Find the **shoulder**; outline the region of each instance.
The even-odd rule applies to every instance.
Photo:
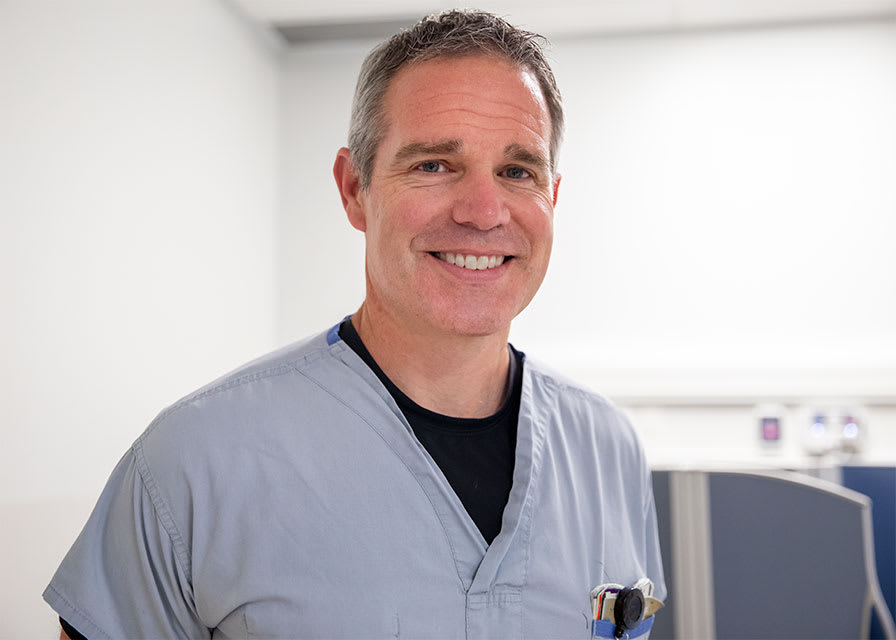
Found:
[[[527,356],[525,360],[525,370],[531,376],[533,387],[533,392],[554,395],[559,406],[592,413],[628,424],[628,420],[619,408],[611,401],[602,395],[577,381],[570,378],[539,361]]]
[[[250,388],[258,381],[290,374],[307,366],[327,356],[328,346],[325,334],[318,334],[278,349],[255,359],[214,380],[179,400],[161,412],[160,418],[168,414],[210,398],[225,395],[234,389]]]
[[[533,402],[550,407],[557,418],[558,425],[568,434],[574,432],[584,439],[590,440],[605,450],[609,448],[640,463],[644,459],[640,441],[627,415],[610,400],[597,392],[542,363],[527,356],[525,360],[525,366],[532,382]]]
[[[225,403],[232,399],[247,400],[261,389],[275,383],[280,378],[287,378],[327,363],[332,360],[333,350],[342,350],[346,348],[341,342],[335,347],[328,344],[327,333],[320,333],[276,350],[255,359],[212,381],[177,401],[163,410],[152,424],[162,422],[173,414],[200,406],[207,407],[218,402]]]
[[[162,410],[133,444],[131,450],[136,470],[160,512],[170,511],[173,520],[182,531],[195,515],[196,504],[217,505],[236,499],[258,483],[298,468],[317,454],[317,433],[331,431],[325,418],[340,407],[329,389],[351,386],[358,377],[341,357],[348,348],[341,340],[331,345],[323,333],[262,356],[213,381]]]
[[[187,395],[161,411],[134,444],[134,450],[139,458],[189,461],[189,457],[200,451],[205,458],[217,451],[232,451],[251,442],[266,431],[272,435],[287,428],[289,420],[297,414],[297,408],[324,401],[320,386],[314,382],[313,377],[346,375],[345,368],[335,355],[347,348],[343,343],[329,344],[325,332],[264,355],[241,366]]]

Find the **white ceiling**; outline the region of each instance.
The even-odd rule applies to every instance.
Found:
[[[490,0],[479,7],[509,18],[514,24],[540,32],[550,37],[589,33],[611,33],[739,26],[745,25],[885,18],[896,18],[896,0],[532,0]],[[292,41],[314,40],[350,37],[378,36],[376,24],[385,30],[384,35],[394,31],[394,25],[411,23],[423,15],[459,6],[455,3],[441,0],[333,0],[329,2],[298,0],[228,0],[242,13],[268,27],[278,29]],[[284,27],[298,27],[292,33]]]

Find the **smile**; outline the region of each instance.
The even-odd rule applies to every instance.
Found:
[[[505,260],[505,256],[501,255],[482,256],[458,254],[445,252],[435,252],[431,254],[445,262],[470,270],[481,270],[492,269],[502,264]]]

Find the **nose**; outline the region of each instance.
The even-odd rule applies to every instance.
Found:
[[[483,231],[495,228],[508,223],[510,219],[510,212],[499,184],[495,175],[484,171],[480,173],[468,173],[458,184],[458,191],[453,208],[453,218],[456,223],[471,226]]]

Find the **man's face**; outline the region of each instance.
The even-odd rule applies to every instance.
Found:
[[[551,122],[545,101],[534,74],[491,57],[466,57],[430,61],[405,67],[394,78],[385,96],[384,109],[388,129],[377,151],[370,187],[358,193],[358,210],[351,223],[366,232],[367,307],[388,314],[402,329],[425,335],[441,334],[480,336],[506,333],[513,318],[530,302],[546,274],[553,238],[553,212],[559,180],[550,173],[549,157]]]

